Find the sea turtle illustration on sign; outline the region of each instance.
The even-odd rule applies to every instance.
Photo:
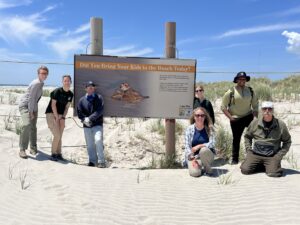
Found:
[[[135,103],[139,102],[144,99],[147,98],[149,98],[149,96],[143,96],[138,92],[131,87],[130,86],[127,82],[121,83],[119,89],[115,91],[111,97],[113,99],[127,102],[131,103]]]

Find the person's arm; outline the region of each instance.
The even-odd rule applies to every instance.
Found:
[[[215,149],[215,141],[216,143],[215,136],[215,132],[213,127],[212,126],[211,131],[209,138],[209,142],[204,144],[207,148],[211,149]]]
[[[278,153],[275,155],[279,158],[282,159],[285,154],[289,151],[292,141],[291,140],[291,136],[285,123],[282,122],[280,125],[282,130],[282,137],[281,135],[282,146]]]
[[[84,113],[83,99],[80,99],[77,107],[77,113],[78,117],[82,122],[85,118],[86,117],[88,116]]]
[[[56,121],[59,119],[59,115],[58,114],[56,105],[57,101],[58,100],[52,99],[51,102],[51,106],[54,117]]]
[[[208,104],[210,112],[211,112],[211,117],[213,124],[215,123],[215,119],[214,110],[212,105],[210,101],[209,100],[209,104]]]
[[[103,115],[104,103],[103,98],[101,97],[99,97],[98,101],[99,101],[96,109],[95,112],[92,113],[89,117],[90,120],[92,121],[96,121],[99,117]]]
[[[222,99],[221,109],[227,118],[231,121],[235,120],[234,119],[228,110],[229,109],[227,109],[230,102],[230,90],[228,90],[224,95]]]
[[[34,109],[37,109],[37,101],[40,96],[38,96],[39,91],[41,88],[41,87],[40,83],[34,82],[31,87],[29,92],[28,105],[28,109],[30,116],[31,119],[35,118],[34,117],[34,111],[37,111]]]
[[[226,109],[224,109],[222,110],[225,115],[230,121],[234,121],[235,120],[233,116],[232,118],[232,116],[228,110]]]
[[[68,102],[66,106],[65,107],[64,114],[63,112],[62,118],[65,119],[68,112],[68,110],[71,104],[71,102]]]
[[[252,129],[253,131],[253,120],[249,125],[244,136],[244,143],[246,152],[252,151],[252,146],[253,134]]]
[[[191,157],[193,152],[192,151],[192,140],[190,139],[191,133],[190,135],[191,129],[190,131],[189,126],[186,130],[185,135],[185,158],[186,160],[190,160],[193,158]]]
[[[253,112],[253,116],[256,117],[258,117],[258,104],[259,106],[258,101],[258,99],[254,91],[252,101],[251,103]]]

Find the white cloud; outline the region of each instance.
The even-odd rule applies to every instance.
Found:
[[[74,33],[82,33],[90,30],[90,23],[87,23],[80,26],[80,27],[76,29]]]
[[[146,48],[139,49],[134,45],[127,45],[118,48],[112,49],[104,49],[104,54],[106,55],[110,55],[127,56],[144,56],[148,54],[153,53],[153,49],[148,47]]]
[[[200,41],[202,39],[199,37],[191,37],[193,38],[189,38],[183,39],[178,41],[177,44],[179,46],[184,44],[188,44]]]
[[[296,7],[283,11],[273,14],[275,16],[279,16],[281,17],[286,16],[290,16],[300,14],[300,6],[299,6],[297,7]]]
[[[58,53],[61,58],[65,59],[72,54],[72,55],[76,53],[85,53],[86,48],[88,43],[89,36],[87,35],[81,35],[83,36],[74,37],[64,38],[54,41],[48,43],[53,49],[56,53]]]
[[[42,39],[44,39],[54,34],[56,31],[55,29],[47,28],[40,25],[38,20],[36,18],[24,17],[14,17],[10,18],[4,18],[6,19],[1,18],[0,21],[0,37],[4,40],[9,43],[13,41],[16,41],[23,42],[25,45],[29,39],[37,38]]]
[[[250,34],[266,32],[274,31],[279,30],[287,29],[300,28],[300,23],[287,23],[283,24],[277,24],[262,26],[258,26],[254,27],[231,30],[227,31],[220,35],[215,38],[219,39],[225,38],[229,37],[245,35]]]
[[[24,5],[28,5],[32,3],[32,1],[30,0],[23,0],[19,1],[13,0],[6,1],[8,0],[0,0],[0,9],[11,8],[20,6]]]
[[[283,34],[282,35],[288,38],[288,41],[287,41],[289,45],[286,49],[290,52],[292,53],[299,54],[300,56],[300,33],[295,32],[291,32],[285,31],[281,33]]]

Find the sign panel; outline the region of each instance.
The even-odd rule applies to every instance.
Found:
[[[75,107],[79,100],[85,93],[85,83],[92,80],[96,85],[96,90],[104,99],[104,116],[129,117],[145,117],[168,118],[188,118],[193,108],[194,87],[196,70],[196,60],[173,59],[145,58],[105,56],[83,55],[75,55],[74,64],[75,70],[74,79]]]

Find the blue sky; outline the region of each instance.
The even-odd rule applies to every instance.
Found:
[[[10,0],[0,0],[0,61],[10,60],[40,62],[59,62],[73,64],[73,54],[85,54],[89,41],[89,21],[91,17],[99,17],[103,19],[104,29],[104,54],[113,55],[151,57],[164,57],[165,23],[169,21],[176,21],[177,37],[177,46],[180,58],[186,58],[197,59],[197,81],[203,81],[232,80],[236,72],[243,70],[247,72],[252,76],[263,76],[273,79],[280,79],[288,74],[254,73],[252,72],[268,72],[299,71],[300,57],[300,0],[177,0],[148,0],[100,0],[74,1]],[[36,69],[40,64],[22,64],[0,63],[0,84],[28,84],[36,75]],[[61,75],[66,74],[73,74],[73,65],[48,65],[51,74],[45,84],[52,85],[59,85]],[[229,72],[209,74],[200,71],[206,71]]]

